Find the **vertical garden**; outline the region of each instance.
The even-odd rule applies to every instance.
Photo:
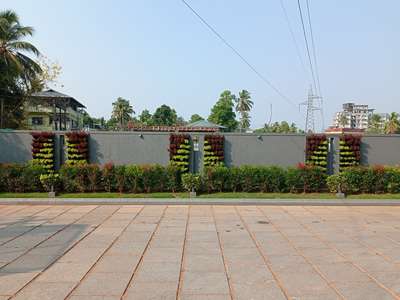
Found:
[[[327,171],[328,157],[328,140],[326,135],[322,134],[315,134],[307,136],[306,145],[306,164],[308,165],[320,167]]]
[[[340,171],[343,171],[350,167],[352,167],[360,165],[361,159],[361,136],[355,135],[344,135],[340,137],[339,144],[339,167]]]
[[[89,162],[89,153],[88,140],[89,134],[85,132],[70,132],[66,134],[66,149],[67,157],[66,164],[71,165],[84,164]]]
[[[224,136],[220,135],[205,135],[204,140],[204,166],[207,167],[211,166],[224,165]]]
[[[51,132],[31,132],[32,138],[31,151],[32,153],[33,163],[41,166],[45,169],[47,173],[52,173],[55,169],[55,155],[54,151],[55,147],[55,134]]]
[[[171,164],[178,167],[183,174],[189,172],[189,163],[191,150],[190,135],[186,134],[170,134],[170,144],[169,148],[170,160]]]

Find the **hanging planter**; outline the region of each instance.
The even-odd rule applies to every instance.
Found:
[[[317,166],[327,170],[328,150],[328,140],[325,134],[316,134],[307,136],[306,145],[306,165]]]
[[[89,162],[89,155],[88,140],[89,134],[85,132],[70,132],[66,134],[66,148],[67,156],[66,165],[74,165],[85,164]]]
[[[339,146],[339,158],[340,156],[339,164],[339,168],[341,172],[347,168],[356,166],[360,165],[361,157],[361,149],[360,151],[361,143],[361,136],[351,135],[344,135],[340,137]]]
[[[206,167],[211,166],[224,165],[224,136],[220,135],[205,135],[204,140],[204,149],[203,147],[204,153],[204,166]]]
[[[32,142],[31,146],[32,158],[33,163],[41,166],[46,169],[47,173],[52,173],[55,169],[54,148],[55,142],[54,144],[55,137],[54,133],[48,132],[31,132],[32,138]]]
[[[170,145],[169,149],[170,155],[170,160],[171,164],[178,167],[183,174],[189,171],[189,162],[191,149],[190,140],[190,135],[180,134],[170,134]]]

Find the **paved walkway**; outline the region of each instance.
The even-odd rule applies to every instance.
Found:
[[[115,205],[67,206],[4,206],[0,207],[0,299],[74,299],[104,300],[123,299],[323,299],[398,299],[400,295],[400,207],[227,206],[119,206]]]

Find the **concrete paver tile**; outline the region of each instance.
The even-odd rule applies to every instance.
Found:
[[[73,283],[63,282],[52,283],[48,282],[35,282],[24,289],[19,293],[17,295],[14,299],[21,300],[27,300],[25,299],[34,300],[50,300],[65,299],[69,292],[73,289],[74,285]]]
[[[142,283],[144,282],[136,283],[134,282],[129,288],[123,300],[135,300],[139,299],[154,300],[176,300],[177,289],[179,284],[175,282],[170,282]]]
[[[138,263],[141,257],[140,255],[111,255],[105,254],[96,264],[94,268],[94,272],[109,273],[127,273],[132,272]]]
[[[274,280],[269,280],[271,281],[267,281],[259,283],[250,283],[252,284],[244,283],[233,283],[232,286],[235,295],[235,299],[242,300],[252,299],[254,300],[263,299],[261,300],[268,299],[274,300],[287,299],[282,291],[278,286]]]
[[[220,272],[224,272],[224,265],[221,254],[220,255],[199,254],[201,255],[186,255],[185,257],[184,266],[184,270],[187,271],[199,271]]]
[[[229,288],[225,272],[184,272],[183,275],[182,289],[182,293],[210,294],[225,294],[229,293]]]
[[[42,282],[71,282],[78,283],[83,276],[85,275],[92,265],[91,263],[67,263],[57,262],[42,273],[40,275],[35,281]]]
[[[133,279],[134,282],[142,282],[146,283],[157,282],[179,282],[180,267],[180,263],[160,262],[145,262],[139,269]]]
[[[38,274],[37,272],[23,273],[8,273],[0,272],[0,295],[12,295],[22,288]]]
[[[393,296],[373,282],[369,281],[368,282],[346,283],[340,283],[334,284],[342,296],[343,295],[346,299],[367,300],[372,300],[381,299],[379,300],[393,299]]]
[[[318,264],[318,268],[326,277],[330,282],[357,282],[361,281],[363,282],[371,280],[367,275],[358,269],[350,263],[346,263],[323,264]]]
[[[82,281],[77,288],[73,291],[72,295],[93,296],[121,296],[125,289],[130,279],[131,275],[130,273],[93,273],[88,274]]]
[[[181,296],[180,294],[179,300],[230,300],[231,298],[229,294],[182,294]]]

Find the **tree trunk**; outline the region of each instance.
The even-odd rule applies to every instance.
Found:
[[[0,123],[0,129],[2,129],[4,125],[4,100],[5,99],[1,98],[0,107],[0,118],[1,116]]]

